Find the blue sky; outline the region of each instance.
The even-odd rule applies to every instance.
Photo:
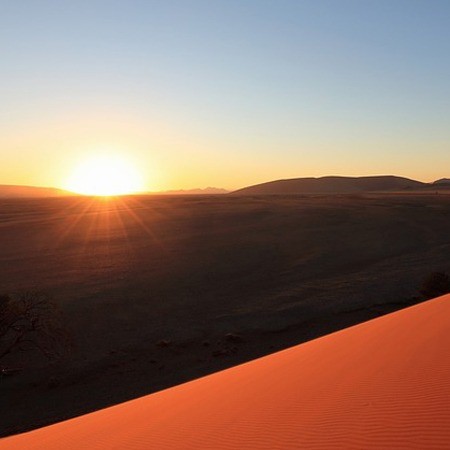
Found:
[[[3,162],[0,172],[0,183],[60,185],[77,158],[106,147],[129,155],[147,174],[150,189],[186,188],[211,185],[232,188],[277,178],[338,174],[353,175],[393,173],[427,181],[450,175],[450,1],[169,1],[28,1],[0,1],[0,156]]]

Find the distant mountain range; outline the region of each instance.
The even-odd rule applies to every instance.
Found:
[[[148,193],[154,195],[210,195],[225,194],[230,192],[224,189],[212,187],[208,187],[201,189],[201,188],[186,190],[170,190],[166,191],[154,192]]]
[[[442,179],[432,183],[425,183],[406,178],[394,176],[377,176],[355,177],[327,176],[319,178],[301,178],[272,181],[243,188],[232,192],[231,195],[287,195],[310,194],[345,194],[369,192],[377,192],[400,191],[436,189],[437,185],[440,189],[450,187],[450,180],[446,179]]]
[[[371,192],[378,192],[415,191],[450,190],[450,178],[443,178],[430,183],[426,183],[406,178],[394,176],[370,176],[360,177],[327,176],[318,178],[297,178],[272,181],[242,188],[232,192],[223,189],[212,187],[184,190],[173,190],[157,192],[140,193],[146,195],[220,195],[227,194],[235,196],[242,195],[280,195],[345,194]],[[7,185],[0,185],[0,198],[36,198],[71,196],[78,195],[58,188]]]
[[[16,185],[0,185],[0,198],[46,198],[51,197],[74,196],[79,195],[72,192],[60,189],[47,187],[24,186]],[[225,194],[229,192],[228,190],[212,187],[208,187],[203,189],[177,190],[156,192],[140,193],[146,195],[210,195]]]

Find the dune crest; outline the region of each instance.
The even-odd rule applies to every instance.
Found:
[[[441,297],[329,335],[286,350],[174,388],[61,423],[0,441],[1,449],[128,449],[287,449],[310,448],[447,448],[450,441],[450,409],[448,403],[450,396],[450,295]]]

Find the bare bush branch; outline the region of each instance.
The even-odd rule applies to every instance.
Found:
[[[72,346],[69,337],[62,325],[61,314],[48,296],[38,291],[29,291],[16,296],[0,295],[0,361],[8,355],[18,352],[35,351],[51,360],[62,357]]]

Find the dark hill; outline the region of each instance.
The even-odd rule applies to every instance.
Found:
[[[419,189],[427,185],[421,182],[401,177],[393,176],[344,177],[334,176],[327,176],[319,178],[303,178],[280,180],[264,183],[240,189],[231,193],[233,195],[274,195],[279,194],[284,195],[307,194],[338,194],[368,192],[391,191],[414,189]]]
[[[433,185],[437,185],[441,186],[442,185],[448,187],[446,186],[450,186],[450,178],[443,178],[438,180],[437,180],[433,182]]]

